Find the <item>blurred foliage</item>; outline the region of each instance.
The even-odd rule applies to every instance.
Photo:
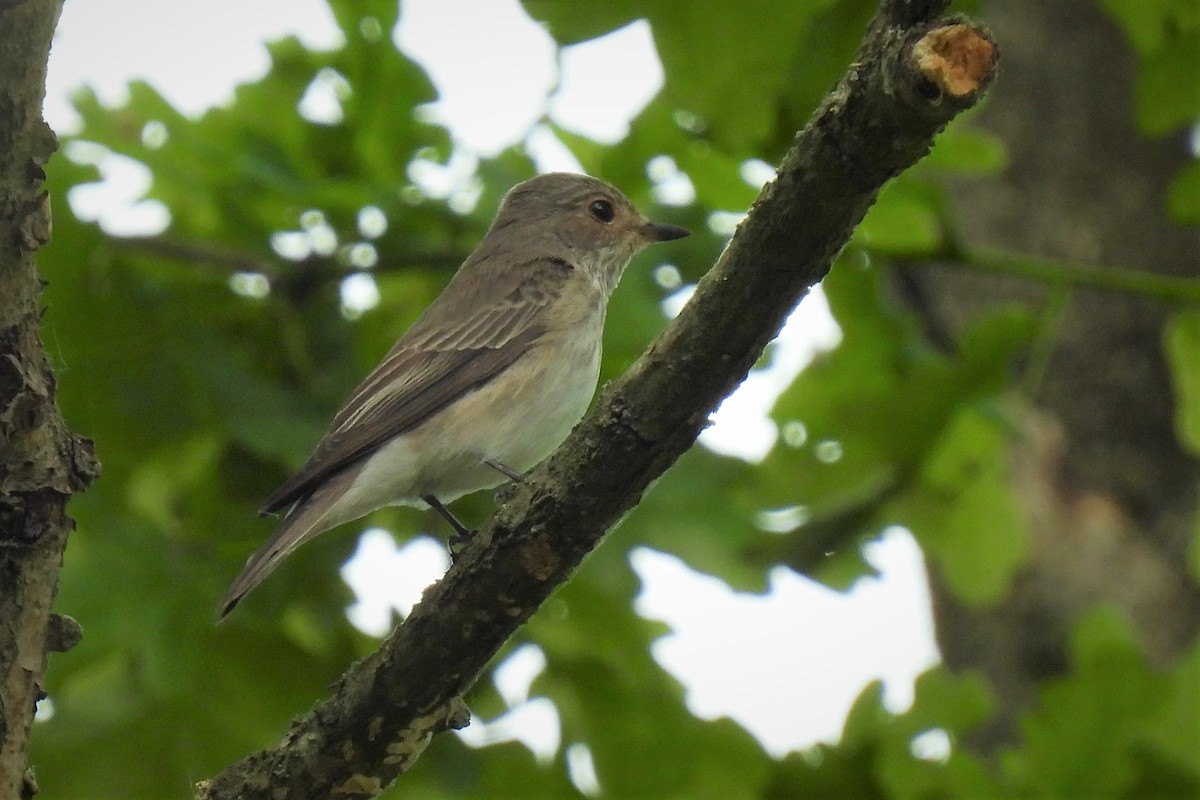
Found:
[[[1193,453],[1200,455],[1200,360],[1195,357],[1200,351],[1200,312],[1179,312],[1169,322],[1166,329],[1166,350],[1172,366],[1177,402],[1176,412],[1178,435],[1181,443]]]
[[[154,241],[116,239],[62,211],[41,264],[48,281],[45,338],[59,371],[59,401],[75,428],[95,439],[105,473],[71,508],[79,526],[66,557],[58,608],[79,618],[87,632],[81,647],[53,658],[48,682],[55,714],[36,731],[34,760],[48,797],[190,797],[190,783],[279,737],[351,661],[374,646],[343,617],[351,595],[334,571],[354,546],[351,535],[331,535],[302,550],[218,628],[212,618],[225,586],[271,525],[255,518],[256,504],[301,461],[346,393],[437,293],[484,230],[503,192],[534,169],[519,146],[479,165],[479,198],[470,208],[422,195],[408,175],[414,162],[447,163],[453,147],[446,132],[414,110],[435,97],[427,76],[392,45],[395,4],[330,0],[346,44],[318,53],[289,38],[270,45],[271,71],[198,119],[184,118],[148,85],[136,84],[122,107],[106,108],[85,92],[77,100],[84,127],[51,166],[51,189],[61,210],[71,189],[98,180],[97,153],[119,153],[151,169],[150,197],[170,210],[170,228]],[[964,121],[948,128],[928,159],[887,188],[824,286],[844,340],[800,375],[774,406],[781,439],[761,463],[750,464],[697,449],[683,459],[511,644],[536,643],[548,662],[532,690],[555,703],[565,743],[587,746],[605,796],[667,798],[1002,797],[1171,797],[1200,793],[1200,649],[1169,673],[1151,671],[1120,620],[1100,612],[1076,631],[1073,674],[1048,685],[1018,744],[991,770],[960,745],[992,707],[983,681],[933,670],[921,678],[911,710],[889,713],[875,684],[864,689],[839,741],[775,760],[733,721],[702,721],[688,712],[682,687],[650,657],[662,627],[631,610],[640,587],[627,558],[636,543],[673,553],[740,590],[764,591],[768,571],[783,562],[840,588],[868,572],[857,546],[896,522],[909,526],[964,600],[984,605],[1001,595],[1026,549],[1021,517],[1004,477],[1011,367],[1040,324],[1029,310],[999,307],[945,354],[925,343],[916,324],[884,298],[877,263],[940,250],[952,212],[938,182],[947,175],[997,173],[1007,158],[997,142]],[[664,64],[667,83],[618,146],[606,147],[559,129],[587,171],[619,184],[640,207],[699,232],[673,250],[685,282],[702,275],[724,243],[706,224],[711,211],[744,211],[757,192],[740,173],[747,159],[775,160],[850,60],[876,3],[870,0],[575,4],[527,0],[526,7],[562,45],[598,37],[646,14]],[[1137,114],[1146,131],[1160,133],[1200,117],[1195,91],[1197,8],[1190,0],[1107,2],[1142,58]],[[562,750],[545,764],[512,741],[474,750],[449,734],[439,739],[391,795],[422,797],[576,797]],[[644,265],[630,270],[611,308],[604,375],[623,371],[661,327],[664,295]],[[1180,440],[1200,452],[1200,326],[1181,312],[1165,342],[1177,376]],[[664,153],[690,178],[697,200],[686,207],[656,207],[646,164]],[[296,106],[316,79],[338,87],[341,120],[323,124],[303,119]],[[371,273],[381,302],[361,315],[344,313],[338,294],[346,276]],[[402,540],[438,524],[417,511],[388,510],[375,516]],[[1169,202],[1179,218],[1198,219],[1197,170],[1181,175]],[[509,708],[486,677],[469,700],[481,718],[501,717]],[[761,511],[799,509],[794,530],[768,532],[758,524]],[[467,518],[483,518],[489,498],[464,500]],[[931,735],[950,742],[943,755],[921,747]]]
[[[1139,58],[1140,66],[1135,96],[1138,123],[1149,135],[1161,135],[1195,125],[1200,116],[1200,36],[1200,5],[1193,0],[1102,0],[1102,4],[1123,28]],[[1200,224],[1200,161],[1194,161],[1178,176],[1170,193],[1168,206],[1174,219],[1183,223]]]

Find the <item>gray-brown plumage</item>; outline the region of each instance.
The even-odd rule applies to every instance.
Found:
[[[276,531],[250,559],[228,592],[220,612],[223,617],[291,552],[314,536],[385,505],[426,503],[444,513],[442,504],[470,492],[499,485],[509,473],[525,472],[555,448],[587,409],[598,378],[602,330],[608,300],[631,256],[649,244],[688,235],[682,228],[648,222],[617,189],[588,176],[552,172],[526,181],[508,192],[487,234],[445,289],[350,396],[305,464],[263,503],[262,514],[288,509]]]

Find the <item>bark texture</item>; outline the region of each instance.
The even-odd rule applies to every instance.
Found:
[[[200,798],[359,797],[377,794],[417,759],[434,733],[468,721],[461,699],[500,646],[570,574],[652,482],[692,445],[712,410],[743,378],[801,296],[825,274],[886,181],[925,156],[936,133],[959,112],[977,102],[994,74],[997,49],[986,34],[960,19],[939,19],[947,1],[885,0],[853,64],[794,141],[774,181],[765,188],[725,252],[699,286],[688,305],[622,380],[613,383],[560,449],[519,484],[444,577],[377,652],[348,671],[329,698],[295,723],[280,746],[250,756],[197,788]]]
[[[41,114],[49,46],[61,7],[57,0],[27,0],[0,4],[0,799],[31,797],[37,788],[27,764],[29,736],[49,651],[67,649],[79,639],[78,627],[70,620],[51,613],[63,552],[72,524],[64,511],[67,500],[91,481],[97,470],[90,443],[71,434],[54,402],[55,379],[40,340],[38,298],[42,284],[36,271],[35,254],[50,238],[49,196],[41,190],[45,167],[57,143]]]
[[[1014,736],[1016,716],[1032,702],[1037,683],[1069,669],[1065,638],[1080,614],[1105,602],[1122,610],[1138,630],[1151,660],[1166,665],[1192,643],[1200,626],[1200,589],[1188,577],[1185,564],[1200,480],[1200,462],[1181,450],[1173,424],[1172,388],[1161,342],[1170,304],[1128,292],[1078,289],[1056,298],[1038,283],[927,265],[903,275],[937,339],[948,341],[979,311],[1007,298],[1030,303],[1064,302],[1043,374],[1031,398],[1026,437],[1013,455],[1013,480],[1033,527],[1032,557],[1004,603],[984,611],[963,606],[933,577],[939,643],[949,666],[982,668],[999,692],[1002,712],[977,743],[989,751]],[[1012,161],[1003,178],[956,188],[962,238],[967,250],[983,248],[1027,253],[1080,265],[1113,265],[1161,275],[1200,276],[1200,232],[1171,224],[1164,208],[1165,187],[1189,158],[1184,134],[1153,141],[1136,131],[1133,110],[1135,55],[1113,22],[1093,0],[1007,0],[986,6],[987,21],[1005,44],[1005,70],[976,122],[1004,139]]]

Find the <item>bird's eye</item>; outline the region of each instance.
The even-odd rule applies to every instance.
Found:
[[[608,200],[598,199],[590,203],[588,210],[593,218],[603,223],[608,223],[612,222],[615,216],[615,212],[613,206]]]

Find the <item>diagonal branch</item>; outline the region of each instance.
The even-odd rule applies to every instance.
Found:
[[[352,667],[335,686],[332,696],[294,723],[281,745],[249,756],[198,787],[199,798],[360,797],[376,794],[414,763],[435,733],[468,722],[462,698],[500,646],[572,572],[658,476],[692,445],[711,411],[742,379],[797,302],[826,273],[886,181],[922,158],[945,123],[978,100],[994,75],[998,52],[984,31],[961,19],[938,19],[948,0],[884,0],[851,67],[795,139],[774,181],[765,188],[731,242],[684,309],[623,378],[606,387],[596,405],[559,450],[529,474],[443,578],[377,652]]]

